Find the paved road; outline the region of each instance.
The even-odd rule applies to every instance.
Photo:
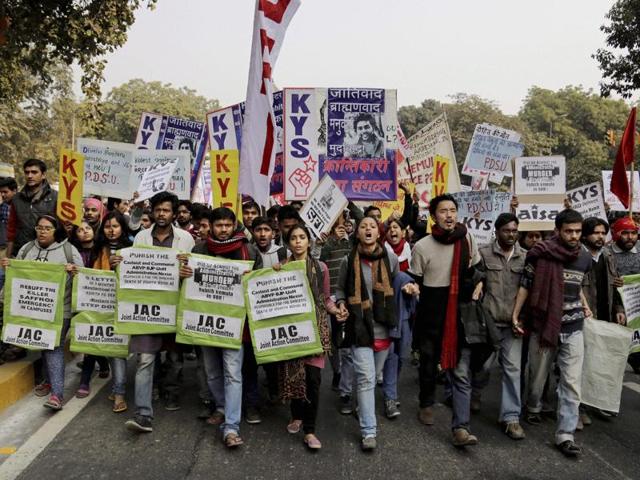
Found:
[[[378,450],[368,455],[359,450],[359,430],[355,418],[337,414],[337,396],[330,388],[330,374],[325,371],[317,433],[323,444],[322,452],[314,453],[306,451],[302,443],[302,434],[291,436],[285,430],[289,410],[283,406],[271,407],[263,412],[263,422],[258,425],[242,425],[241,432],[246,444],[233,452],[222,446],[219,430],[195,418],[198,408],[195,384],[195,362],[186,362],[184,381],[186,386],[181,411],[167,412],[157,403],[153,434],[131,434],[123,425],[129,414],[111,414],[106,387],[74,418],[20,476],[20,480],[53,478],[76,479],[227,479],[404,478],[426,478],[593,479],[640,479],[640,377],[628,372],[626,380],[633,388],[624,388],[621,415],[612,421],[597,420],[576,438],[585,447],[585,455],[578,460],[566,459],[552,447],[554,423],[549,420],[537,427],[525,426],[527,438],[519,443],[508,439],[496,425],[499,374],[493,374],[491,383],[484,395],[482,411],[472,417],[472,430],[479,436],[480,445],[460,451],[450,445],[450,411],[442,405],[436,409],[437,424],[431,428],[420,425],[416,420],[417,398],[416,369],[408,366],[401,379],[402,416],[391,422],[379,414]]]

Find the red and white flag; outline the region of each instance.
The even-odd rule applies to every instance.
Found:
[[[631,194],[627,176],[627,166],[634,162],[635,150],[635,135],[636,113],[636,107],[633,107],[628,118],[627,122],[617,154],[613,169],[610,187],[610,191],[616,195],[625,208],[629,208]]]
[[[288,24],[300,5],[300,0],[257,0],[254,21],[254,29],[243,126],[240,160],[240,168],[239,191],[254,198],[256,202],[264,206],[268,206],[270,179],[273,172],[275,160],[276,131],[273,110],[273,84],[272,75],[285,35]]]

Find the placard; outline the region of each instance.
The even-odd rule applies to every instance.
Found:
[[[318,239],[322,233],[329,233],[334,223],[342,213],[348,204],[348,200],[329,175],[325,175],[305,203],[300,211],[300,217]]]
[[[133,157],[134,148],[131,144],[125,143],[104,141],[86,138],[78,138],[76,151],[84,155],[84,196],[95,195],[127,199],[131,198],[130,179],[132,173]]]
[[[149,199],[159,192],[163,192],[168,190],[172,176],[177,167],[180,159],[174,156],[173,158],[166,158],[146,168],[138,187],[139,196],[137,200],[139,202]]]
[[[115,312],[116,302],[116,275],[113,271],[84,268],[79,268],[73,280],[72,301],[72,310],[76,312],[83,311],[112,314]]]
[[[511,176],[511,160],[522,155],[525,146],[520,142],[521,135],[517,132],[493,125],[489,124],[478,124],[475,128],[474,133],[469,146],[463,168],[463,172],[474,170],[502,176]]]
[[[625,311],[627,322],[627,327],[631,329],[631,340],[630,353],[640,352],[640,274],[623,276],[624,286],[617,289],[621,296]]]
[[[119,288],[124,289],[173,291],[177,292],[179,288],[179,262],[177,258],[178,251],[173,249],[136,246],[123,249],[118,252],[123,258],[118,267]]]
[[[610,191],[611,180],[613,172],[609,170],[602,170],[602,182],[603,186],[604,200],[609,206],[612,211],[621,211],[628,212],[628,208],[625,208],[616,195]],[[633,186],[633,212],[640,212],[640,173],[635,169],[633,179],[634,179]],[[627,171],[627,180],[630,181],[631,177],[630,171]]]
[[[174,159],[178,160],[177,165],[166,187],[166,191],[173,193],[181,200],[190,200],[190,164],[191,158],[188,151],[178,150],[166,151],[168,150],[155,150],[139,149],[134,152],[133,169],[133,174],[130,187],[132,192],[136,191],[140,192],[140,184],[145,173],[149,167]]]
[[[83,219],[83,194],[84,172],[84,158],[82,154],[68,149],[61,149],[59,160],[59,188],[56,209],[56,213],[58,217],[75,225],[80,226]]]
[[[515,177],[515,190],[520,197],[520,195],[559,194],[565,194],[566,190],[566,172],[565,157],[561,156],[549,156],[545,157],[520,157],[516,158],[514,163]]]
[[[606,220],[607,216],[604,205],[602,188],[599,182],[596,182],[586,185],[567,191],[567,196],[571,203],[571,208],[579,212],[584,218],[595,217]]]
[[[458,221],[464,224],[467,228],[473,234],[479,245],[487,244],[492,241],[494,233],[494,225],[495,221],[500,214],[506,212],[510,212],[510,205],[512,196],[510,192],[498,192],[491,190],[485,190],[483,191],[473,191],[454,193],[453,195],[458,203]]]
[[[242,278],[254,352],[258,364],[322,354],[322,348],[317,327],[314,301],[307,279],[304,260],[285,263],[279,272],[268,268],[250,272]]]

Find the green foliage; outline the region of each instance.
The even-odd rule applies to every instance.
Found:
[[[100,139],[133,143],[136,135],[142,112],[148,112],[172,115],[192,120],[204,121],[206,112],[218,108],[219,104],[217,100],[211,100],[197,94],[194,90],[184,87],[176,88],[169,84],[163,84],[159,82],[146,82],[140,79],[133,79],[122,85],[111,90],[102,105],[103,114],[101,123],[98,128],[97,135]]]
[[[521,132],[526,156],[549,155],[553,154],[564,155],[567,160],[567,187],[572,188],[599,180],[603,169],[611,169],[617,148],[608,144],[606,140],[607,130],[613,130],[620,139],[630,109],[625,102],[602,98],[590,90],[569,86],[556,92],[536,87],[530,89],[518,116],[506,115],[492,102],[474,95],[458,94],[451,97],[451,103],[440,104],[434,100],[424,100],[420,106],[400,107],[398,116],[401,127],[408,137],[412,135],[442,112],[446,112],[457,162],[460,168],[463,164],[476,123],[488,123]]]
[[[4,0],[0,5],[0,98],[0,102],[14,107],[46,90],[55,80],[50,71],[56,65],[63,64],[69,66],[76,60],[83,71],[81,81],[82,89],[87,98],[92,100],[85,111],[90,126],[99,120],[100,86],[106,61],[101,57],[126,43],[128,28],[134,23],[134,11],[144,3],[151,9],[158,0],[48,0],[37,2],[22,0]]]
[[[598,49],[593,56],[598,62],[604,78],[600,85],[602,95],[609,96],[611,92],[616,92],[625,98],[629,98],[635,90],[640,89],[640,0],[618,0],[611,8],[606,17],[610,21],[606,24],[601,26],[601,30],[606,34],[606,43],[609,49]]]

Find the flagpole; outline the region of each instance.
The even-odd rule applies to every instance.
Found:
[[[629,218],[633,219],[633,212],[634,190],[634,160],[632,160],[631,164],[630,191],[629,213]]]

